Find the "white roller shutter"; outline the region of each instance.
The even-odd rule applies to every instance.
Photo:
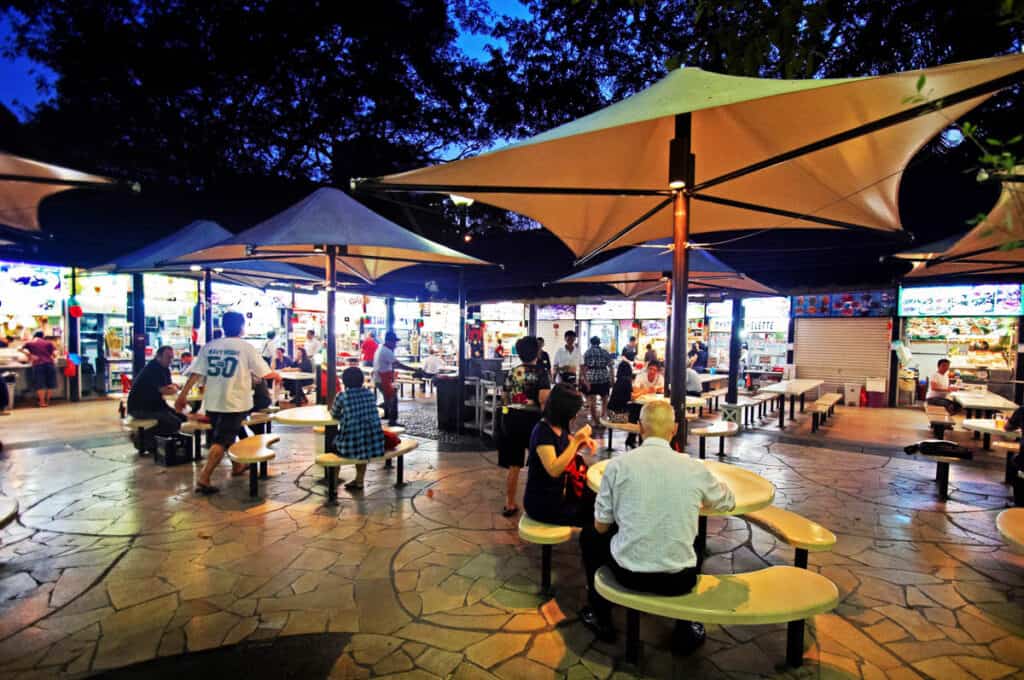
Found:
[[[891,330],[889,317],[879,318],[798,318],[795,323],[794,354],[796,377],[824,380],[823,391],[838,391],[847,383],[864,384],[868,378],[880,378],[888,382],[890,359]]]

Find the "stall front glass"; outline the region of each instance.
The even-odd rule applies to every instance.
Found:
[[[768,297],[744,299],[744,328],[743,335],[747,348],[747,372],[761,378],[772,376],[782,377],[787,361],[787,340],[790,312],[790,300],[785,297]]]
[[[244,339],[261,351],[269,333],[273,330],[283,346],[284,330],[282,310],[290,305],[290,293],[279,290],[262,290],[235,285],[214,283],[212,288],[215,322],[225,311],[233,311],[241,313],[246,317]]]
[[[636,335],[632,326],[635,312],[633,300],[609,300],[598,304],[580,304],[575,307],[579,328],[581,348],[585,351],[591,338],[599,337],[602,347],[607,351],[617,355],[628,342],[629,337]]]
[[[481,304],[480,318],[483,322],[484,340],[484,357],[489,358],[495,358],[495,352],[501,339],[505,356],[511,356],[514,350],[515,342],[526,334],[526,307],[523,303],[505,302],[490,304]]]
[[[78,276],[75,296],[83,312],[80,322],[80,345],[82,385],[83,395],[89,390],[90,374],[92,378],[92,391],[101,393],[121,391],[121,374],[131,376],[131,341],[130,330],[127,320],[127,304],[131,278],[127,275],[100,274],[96,275]]]
[[[732,312],[733,301],[727,300],[719,302],[709,303],[706,308],[708,320],[707,341],[709,354],[708,367],[713,367],[717,370],[729,370],[729,350],[731,334]]]
[[[536,335],[545,340],[548,353],[553,355],[554,349],[562,344],[564,333],[569,330],[575,330],[576,320],[576,304],[552,304],[550,305],[539,305],[537,309],[537,316]]]
[[[57,346],[59,355],[64,355],[63,338],[63,300],[65,296],[61,269],[20,263],[0,262],[0,333],[6,345],[8,336],[12,338],[9,347],[0,348],[0,369],[14,373],[16,377],[14,388],[15,396],[27,393],[31,386],[28,371],[28,365],[24,360],[24,354],[17,349],[25,341],[31,339],[35,332],[40,331]],[[65,393],[62,371],[58,370],[56,396]],[[59,360],[58,366],[63,366],[63,360]]]
[[[665,354],[665,344],[667,333],[667,325],[666,320],[668,312],[667,304],[661,300],[646,300],[635,302],[635,318],[640,322],[640,332],[638,343],[640,349],[639,356],[641,360],[646,352],[647,345],[651,345],[660,360],[664,360]]]
[[[425,356],[431,349],[437,350],[448,363],[454,363],[456,359],[456,353],[459,329],[459,308],[457,304],[430,302],[422,304],[422,317],[423,325],[420,330],[421,340],[421,355]]]

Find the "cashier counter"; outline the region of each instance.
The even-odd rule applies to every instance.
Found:
[[[35,400],[34,390],[30,373],[30,365],[24,353],[15,348],[0,348],[0,375],[13,372],[17,378],[14,384],[13,395],[16,403],[23,400]],[[52,392],[54,399],[63,399],[67,397],[67,382],[63,372],[66,359],[59,356],[56,362],[56,387]]]

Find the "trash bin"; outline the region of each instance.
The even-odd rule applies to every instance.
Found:
[[[452,432],[457,431],[460,415],[464,423],[472,418],[472,413],[465,405],[465,396],[460,393],[458,377],[438,376],[435,379],[438,428],[443,431]]]
[[[858,383],[845,383],[843,393],[845,406],[859,406],[860,402],[860,394],[862,385]]]

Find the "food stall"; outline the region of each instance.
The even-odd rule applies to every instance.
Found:
[[[663,360],[665,356],[665,348],[667,333],[667,316],[668,312],[666,303],[661,300],[638,300],[635,304],[635,316],[640,325],[638,343],[640,349],[638,356],[642,359],[648,344],[652,346],[658,357]]]
[[[449,363],[455,363],[459,331],[459,308],[457,304],[433,302],[426,302],[421,304],[421,317],[422,325],[420,329],[421,343],[421,356],[425,357],[432,348],[437,349]]]
[[[751,377],[751,381],[759,383],[772,382],[782,379],[787,365],[788,333],[790,314],[790,300],[785,297],[744,298],[744,326],[742,334],[743,341],[747,346],[747,364],[746,373]]]
[[[66,383],[62,370],[65,363],[64,354],[63,302],[65,295],[61,269],[21,263],[0,262],[0,332],[6,341],[7,336],[13,338],[10,347],[0,348],[0,373],[15,373],[14,394],[16,398],[30,392],[32,388],[27,357],[17,349],[23,342],[31,339],[36,332],[40,331],[57,346],[59,358],[57,364],[57,385],[52,394],[58,398],[66,394]]]
[[[224,312],[231,311],[242,313],[246,317],[244,339],[261,351],[269,331],[275,331],[276,338],[280,339],[283,347],[285,322],[284,311],[290,304],[290,292],[272,289],[265,291],[259,289],[237,285],[214,282],[212,286],[213,307],[215,324]]]
[[[537,309],[537,316],[536,335],[545,340],[546,351],[552,356],[557,348],[564,343],[564,333],[569,330],[576,330],[576,304],[549,304],[547,305],[539,305]]]
[[[156,274],[144,274],[143,287],[144,285],[146,312],[146,354],[149,359],[157,348],[164,345],[171,346],[177,356],[184,351],[190,351],[192,347],[193,311],[198,298],[197,284],[195,280]],[[214,318],[219,320],[219,315],[215,311]]]
[[[617,355],[628,342],[629,337],[637,335],[636,330],[633,326],[634,316],[634,304],[632,300],[607,300],[600,303],[576,305],[576,316],[579,328],[579,342],[583,352],[589,347],[590,338],[599,336],[603,349]]]
[[[77,289],[75,296],[83,312],[79,325],[82,386],[83,395],[120,392],[122,388],[121,375],[131,377],[132,372],[130,327],[127,320],[127,304],[131,281],[131,275],[99,274],[77,276]],[[64,278],[70,286],[70,275]]]
[[[483,323],[484,345],[484,358],[492,358],[499,339],[501,340],[507,356],[511,355],[516,341],[525,335],[527,328],[526,305],[514,301],[480,305],[480,319]]]
[[[985,385],[991,391],[1013,399],[1013,378],[1017,360],[1018,340],[1018,319],[1022,312],[1022,288],[1020,284],[999,285],[967,285],[902,288],[899,299],[899,314],[902,323],[901,338],[911,357],[902,368],[917,370],[920,381],[932,374],[939,359],[949,357],[954,378],[970,384]]]
[[[707,303],[706,312],[708,320],[707,336],[708,354],[708,368],[714,367],[718,371],[728,370],[732,322],[732,313],[733,303],[731,299],[723,301]]]
[[[294,307],[290,308],[291,320],[291,340],[293,344],[293,357],[297,348],[304,347],[308,330],[313,330],[317,338],[323,339],[326,326],[326,292],[320,291],[315,293],[299,292],[294,293]]]
[[[364,334],[373,331],[379,343],[383,342],[386,333],[387,309],[386,298],[367,296],[364,299],[364,319],[363,330]]]

